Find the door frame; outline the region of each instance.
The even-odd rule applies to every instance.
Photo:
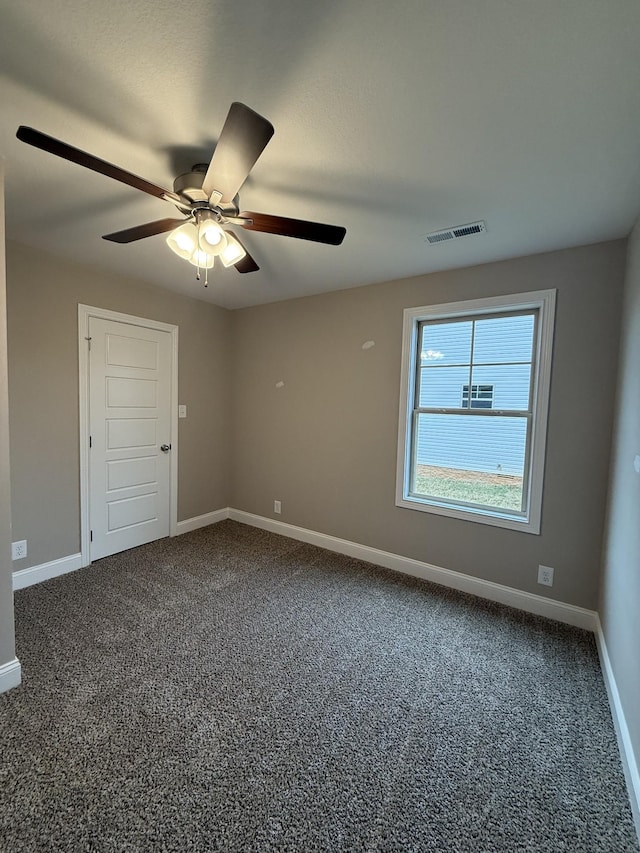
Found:
[[[169,508],[170,536],[177,536],[178,431],[178,326],[79,303],[78,308],[79,400],[79,450],[80,472],[80,540],[81,562],[83,567],[91,564],[90,543],[90,466],[89,437],[90,415],[89,411],[90,389],[89,350],[89,322],[91,318],[109,320],[150,329],[168,332],[171,336],[170,421],[170,432],[169,441],[172,447],[170,462],[170,493]]]

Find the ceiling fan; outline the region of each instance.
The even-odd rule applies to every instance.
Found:
[[[217,256],[225,266],[234,266],[241,273],[256,271],[259,267],[240,240],[227,226],[233,225],[248,230],[258,231],[333,245],[341,245],[347,230],[342,227],[248,211],[240,211],[238,193],[252,168],[274,133],[274,128],[269,121],[242,103],[234,102],[231,106],[210,163],[193,165],[191,172],[178,176],[173,183],[173,191],[169,191],[103,160],[30,127],[20,126],[16,135],[19,140],[176,205],[183,219],[166,218],[105,235],[103,239],[118,243],[128,243],[162,233],[171,232],[166,241],[174,252],[198,268],[211,269]]]

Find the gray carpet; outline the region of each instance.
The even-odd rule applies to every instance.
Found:
[[[385,851],[606,851],[638,851],[614,734],[592,635],[229,521],[171,540],[165,540],[96,562],[92,567],[16,593],[18,651],[23,667],[24,686],[0,697],[0,843],[2,851]]]

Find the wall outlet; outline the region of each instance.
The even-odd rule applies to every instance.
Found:
[[[178,407],[178,417],[181,418],[186,418],[187,416],[187,406],[181,403]]]
[[[539,565],[538,570],[538,583],[542,585],[553,586],[554,574],[554,568],[546,566]]]
[[[16,560],[26,558],[27,554],[27,540],[20,540],[22,541],[12,542],[12,560]]]
[[[281,501],[277,500],[274,500],[274,513],[279,514],[281,513]]]

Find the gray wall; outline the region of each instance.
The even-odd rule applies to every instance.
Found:
[[[188,418],[179,420],[179,467],[178,520],[186,519],[229,505],[229,312],[201,301],[66,261],[45,252],[7,242],[7,263],[12,510],[14,539],[28,539],[28,558],[13,564],[16,570],[79,552],[79,485],[77,304],[82,303],[179,325],[179,402],[187,404]]]
[[[599,610],[607,647],[629,730],[636,760],[640,760],[640,477],[634,467],[634,460],[640,451],[640,218],[629,239],[620,357],[620,366],[612,460],[608,513],[605,535],[602,584]],[[636,818],[640,829],[640,813]]]
[[[282,500],[282,521],[581,606],[596,608],[617,357],[612,341],[618,340],[626,242],[617,241],[233,311],[233,457],[231,506],[264,516],[273,516],[273,499]],[[403,308],[554,287],[558,292],[542,533],[537,536],[395,507],[395,484]],[[551,590],[536,583],[538,563],[556,567],[555,586]],[[374,348],[361,349],[366,340],[375,340]]]
[[[8,395],[6,320],[4,224],[4,165],[0,157],[0,666],[15,658],[11,550],[11,512],[10,497]]]

